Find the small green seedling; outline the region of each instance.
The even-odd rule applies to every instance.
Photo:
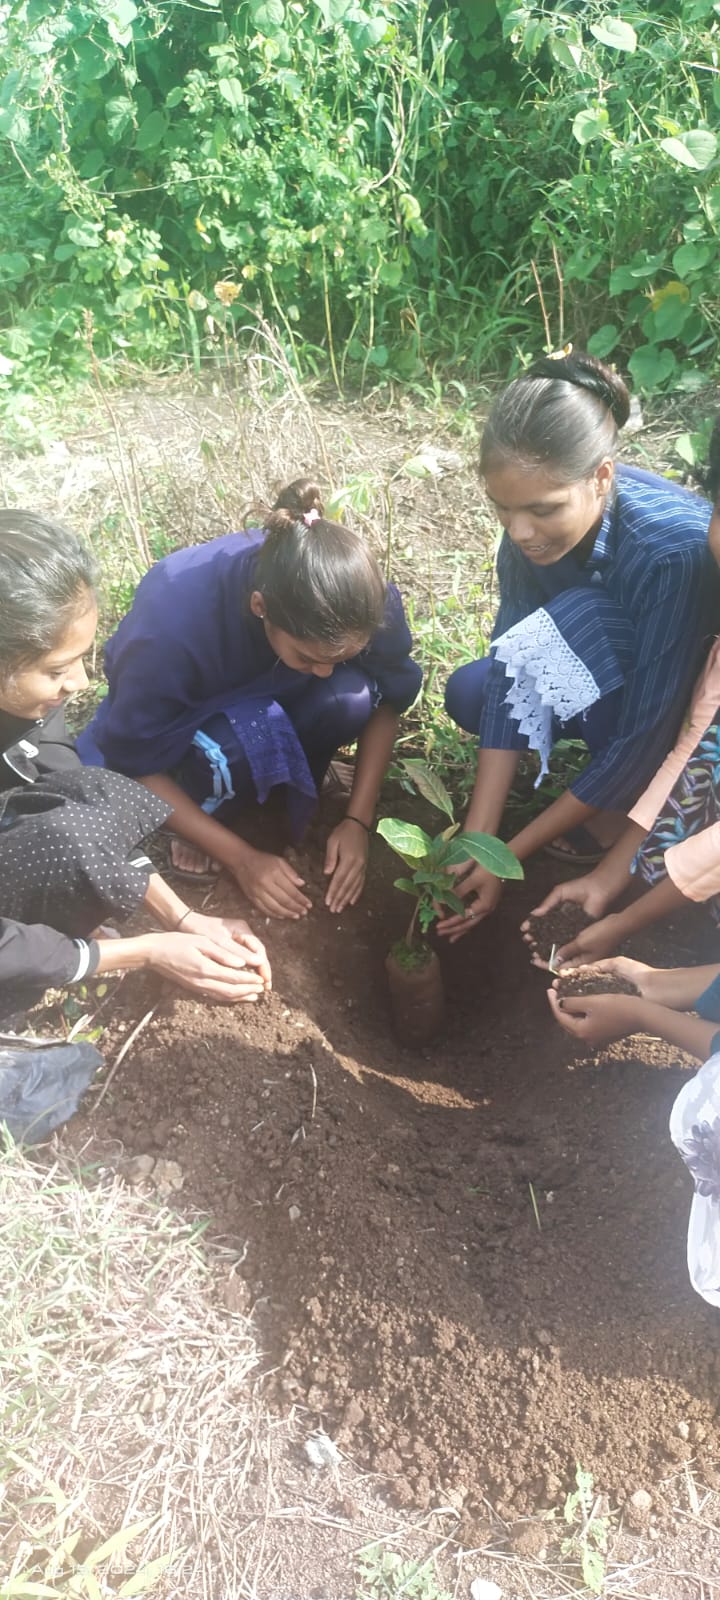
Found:
[[[459,833],[460,824],[454,821],[452,801],[443,783],[421,759],[405,759],[399,765],[422,797],[450,818],[449,825],[434,837],[415,824],[392,818],[382,818],[376,830],[410,868],[410,875],[395,879],[395,887],[412,896],[415,904],[405,936],[394,948],[394,953],[404,966],[420,965],[425,958],[423,938],[443,907],[461,915],[466,909],[464,901],[456,892],[453,868],[467,866],[475,861],[496,877],[504,879],[521,879],[524,874],[520,862],[505,844],[493,836],[477,832]]]
[[[567,1524],[573,1531],[561,1546],[563,1556],[569,1556],[579,1562],[586,1587],[595,1595],[601,1595],[604,1585],[609,1534],[609,1518],[602,1510],[603,1500],[595,1492],[593,1475],[578,1465],[576,1469],[576,1490],[567,1496],[564,1509],[564,1517]]]

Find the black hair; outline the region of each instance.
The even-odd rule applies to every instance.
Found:
[[[281,491],[265,524],[266,536],[259,552],[252,586],[262,594],[268,621],[297,639],[334,646],[353,636],[369,637],[382,625],[387,591],[377,561],[361,537],[344,526],[325,519],[319,487],[309,479],[297,479]]]
[[[0,510],[0,680],[6,678],[15,670],[41,657],[58,646],[71,620],[90,605],[95,593],[96,567],[92,554],[70,531],[60,524],[28,511]]]
[[[559,482],[570,483],[589,478],[604,459],[615,455],[619,430],[628,419],[630,404],[628,391],[622,379],[603,363],[583,352],[572,352],[562,357],[541,357],[523,375],[513,380],[494,402],[482,435],[480,469],[482,473],[515,460],[529,466],[545,466]]]
[[[720,502],[720,412],[715,419],[709,442],[707,465],[703,468],[693,470],[693,475],[715,506]]]

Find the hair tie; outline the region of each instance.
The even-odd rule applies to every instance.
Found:
[[[312,525],[315,521],[320,520],[320,513],[316,508],[312,508],[303,514],[303,520],[308,527]]]

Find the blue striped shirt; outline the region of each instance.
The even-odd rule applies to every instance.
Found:
[[[675,738],[711,636],[720,623],[720,579],[706,540],[711,507],[699,497],[641,469],[619,466],[616,476],[616,493],[605,513],[591,553],[585,560],[574,550],[546,568],[534,564],[503,534],[497,564],[501,598],[493,633],[494,639],[559,592],[576,587],[598,586],[624,610],[635,631],[634,661],[625,679],[621,712],[611,741],[595,754],[570,789],[577,798],[592,807],[627,809],[650,781]],[[504,704],[508,684],[503,671],[492,670],[479,729],[481,748],[519,749],[528,747]],[[582,655],[592,671],[592,623],[588,638],[583,638]]]

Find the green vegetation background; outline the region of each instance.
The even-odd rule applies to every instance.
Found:
[[[261,317],[279,326],[292,362],[302,374],[331,371],[339,384],[390,377],[437,390],[501,371],[569,338],[629,367],[639,390],[694,389],[706,382],[718,352],[720,4],[711,0],[666,0],[618,6],[586,0],[521,5],[503,0],[13,0],[0,5],[0,385],[9,417],[52,382],[86,372],[91,353],[159,365],[180,354],[196,368],[227,358]]]

